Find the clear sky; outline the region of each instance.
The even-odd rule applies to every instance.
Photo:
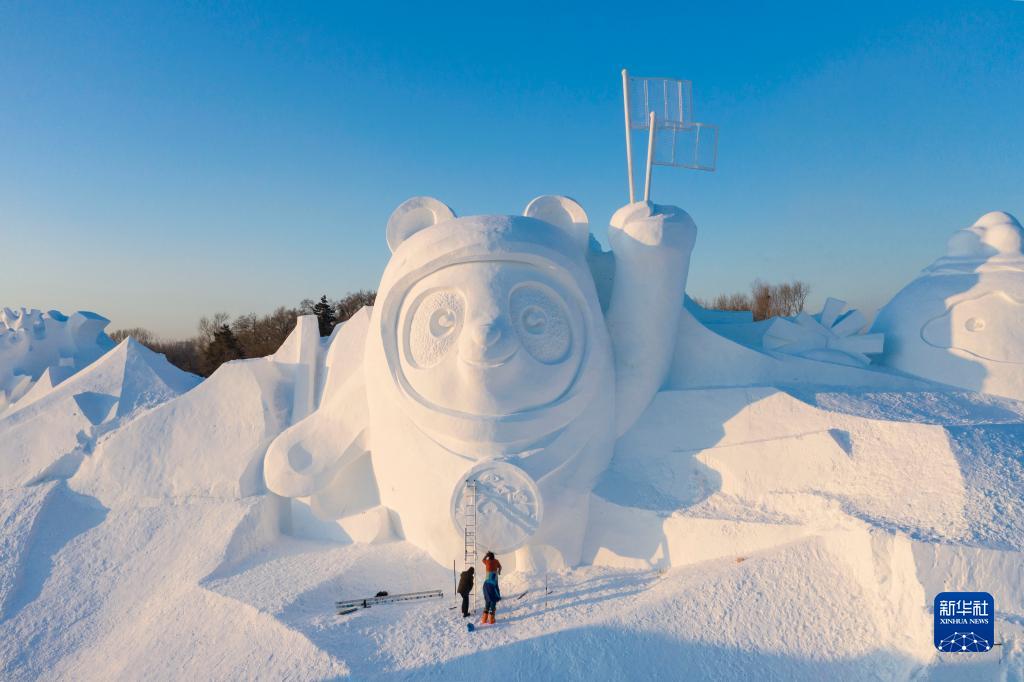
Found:
[[[383,227],[393,207],[414,194],[434,195],[461,213],[517,213],[538,193],[568,194],[583,203],[602,242],[610,213],[626,199],[619,71],[693,79],[697,118],[720,125],[719,171],[708,173],[659,168],[654,177],[654,200],[684,206],[700,226],[688,287],[697,296],[746,289],[752,279],[804,279],[812,285],[811,308],[831,294],[873,311],[940,254],[948,234],[995,208],[1024,216],[1024,2],[899,2],[555,4],[420,3],[146,3],[137,1],[80,3],[2,2],[0,11],[0,305],[96,311],[112,319],[111,329],[141,325],[167,337],[191,335],[202,314],[262,312],[309,297],[375,287],[388,256]]]

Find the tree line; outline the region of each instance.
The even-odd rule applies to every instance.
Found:
[[[758,279],[753,282],[749,293],[740,292],[729,294],[721,294],[711,299],[693,298],[696,303],[706,309],[734,311],[752,311],[754,322],[775,317],[791,317],[803,311],[807,296],[810,292],[810,286],[805,282],[798,280],[776,284],[771,284]]]
[[[109,335],[118,343],[129,336],[154,351],[164,354],[169,362],[183,370],[208,377],[224,362],[237,359],[262,357],[273,354],[282,344],[294,328],[298,315],[316,315],[321,336],[329,336],[336,325],[346,321],[363,307],[374,304],[376,291],[360,290],[333,301],[324,295],[318,300],[304,299],[295,307],[280,306],[267,315],[249,313],[232,318],[223,312],[199,319],[197,336],[184,340],[163,340],[145,328],[118,329]],[[695,302],[707,309],[739,311],[751,311],[755,321],[781,316],[792,316],[802,311],[810,289],[808,284],[798,280],[771,285],[759,279],[753,282],[749,293],[721,294],[710,299],[693,298]]]
[[[184,340],[168,340],[160,338],[147,329],[140,327],[117,330],[109,334],[117,343],[129,336],[154,351],[165,355],[168,361],[179,368],[205,377],[210,375],[224,362],[237,359],[262,357],[275,353],[294,328],[296,319],[300,315],[316,315],[321,336],[329,336],[336,325],[349,319],[364,306],[375,304],[376,291],[361,290],[348,294],[341,299],[331,300],[325,294],[318,300],[304,299],[295,307],[280,306],[269,314],[261,315],[250,313],[231,318],[227,313],[221,312],[199,319],[197,336]]]

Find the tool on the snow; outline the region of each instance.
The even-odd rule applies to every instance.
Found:
[[[383,596],[378,596],[352,600],[336,601],[336,608],[339,615],[344,615],[353,611],[359,608],[368,608],[373,605],[377,605],[404,601],[408,601],[443,597],[443,592],[439,590],[424,591]]]

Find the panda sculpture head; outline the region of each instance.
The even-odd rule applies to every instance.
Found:
[[[449,449],[479,457],[510,454],[535,447],[582,414],[599,384],[591,365],[609,363],[610,350],[592,278],[585,261],[589,228],[584,210],[570,198],[546,196],[532,201],[522,216],[474,216],[459,218],[438,200],[422,196],[406,201],[391,215],[386,235],[393,254],[378,291],[379,317],[373,333],[378,334],[387,368],[403,409],[416,426]]]

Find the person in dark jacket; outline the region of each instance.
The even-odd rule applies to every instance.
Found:
[[[470,616],[469,609],[469,596],[473,590],[474,580],[474,567],[471,566],[460,574],[460,576],[457,588],[457,592],[462,598],[462,614],[464,618]]]

